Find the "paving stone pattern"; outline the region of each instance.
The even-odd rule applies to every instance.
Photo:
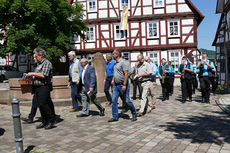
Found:
[[[111,107],[106,107],[106,116],[100,117],[95,106],[91,104],[91,116],[84,118],[75,118],[80,112],[69,113],[70,107],[56,107],[56,113],[60,115],[63,121],[57,124],[53,130],[35,129],[36,125],[40,124],[40,121],[33,124],[22,124],[24,142],[23,140],[25,152],[40,153],[82,153],[135,153],[186,153],[230,153],[230,118],[215,104],[215,97],[211,97],[211,104],[200,103],[200,92],[193,96],[193,102],[187,102],[184,104],[180,102],[181,92],[178,86],[169,101],[163,102],[159,101],[154,111],[140,118],[135,122],[131,122],[129,119],[131,116],[130,112],[122,115],[118,122],[110,123],[107,122],[111,115]],[[0,153],[8,153],[15,152],[15,148],[13,128],[11,106],[4,105],[0,105]],[[30,106],[20,106],[22,117],[25,117],[29,114]],[[158,85],[155,95],[159,98],[161,94],[161,89]],[[134,101],[136,107],[139,108],[140,100]],[[37,112],[37,117],[40,115]]]

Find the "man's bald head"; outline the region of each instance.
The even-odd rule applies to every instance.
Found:
[[[80,62],[82,67],[84,67],[88,64],[88,60],[86,58],[82,58]]]

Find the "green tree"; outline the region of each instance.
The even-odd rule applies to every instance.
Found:
[[[39,47],[44,48],[47,52],[47,57],[50,59],[56,59],[66,54],[67,51],[71,50],[72,46],[70,43],[74,35],[77,34],[84,38],[83,32],[86,28],[86,25],[82,22],[83,14],[83,7],[81,4],[77,3],[74,5],[69,4],[67,0],[0,0],[0,29],[2,29],[6,32],[1,32],[0,36],[0,40],[5,39],[4,44],[0,44],[0,56],[4,57],[6,53],[11,52],[15,54],[23,53],[31,55],[34,48]]]

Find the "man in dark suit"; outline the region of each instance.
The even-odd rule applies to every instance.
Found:
[[[79,117],[85,117],[89,116],[89,104],[90,100],[93,102],[100,111],[100,116],[104,116],[104,112],[105,110],[98,101],[96,97],[97,89],[96,75],[94,67],[93,67],[89,65],[88,66],[88,62],[86,58],[84,58],[80,60],[81,64],[81,65],[83,68],[82,72],[80,74],[80,84],[82,87],[82,114],[76,116]]]

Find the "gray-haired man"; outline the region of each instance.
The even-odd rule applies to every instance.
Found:
[[[69,69],[69,79],[71,90],[72,104],[73,108],[69,111],[72,112],[80,111],[79,107],[78,106],[78,101],[81,102],[80,89],[79,84],[78,86],[80,78],[80,73],[82,70],[82,68],[80,62],[76,57],[76,55],[74,51],[70,51],[68,54],[69,59],[71,63]]]
[[[137,73],[138,81],[140,81],[142,89],[142,95],[140,109],[138,113],[138,116],[142,116],[144,113],[145,108],[147,108],[147,112],[149,112],[151,111],[151,107],[148,104],[148,100],[147,98],[149,94],[149,89],[151,85],[152,68],[150,64],[147,61],[146,63],[142,54],[138,55],[137,59],[139,63],[139,68],[138,66]]]
[[[37,129],[41,128],[50,129],[53,127],[55,117],[54,106],[50,96],[50,92],[51,90],[52,84],[51,80],[53,75],[52,72],[53,67],[52,66],[51,62],[46,59],[46,51],[40,48],[35,48],[34,51],[34,58],[36,58],[38,65],[35,71],[36,72],[31,72],[27,74],[27,77],[33,77],[34,81],[33,80],[33,84],[35,91],[36,101],[40,110],[40,111],[42,118],[42,122],[41,124],[37,126]]]

